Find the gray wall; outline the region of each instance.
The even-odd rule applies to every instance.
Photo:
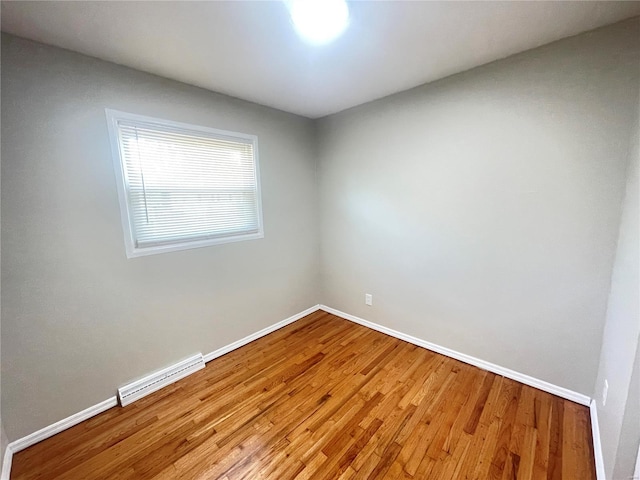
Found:
[[[630,387],[634,360],[637,354],[640,331],[640,211],[639,179],[640,171],[640,128],[639,123],[640,105],[636,102],[636,117],[632,125],[632,138],[629,144],[629,168],[624,202],[605,325],[597,380],[593,397],[597,400],[598,414],[607,478],[626,479],[632,473],[640,439],[640,419],[637,415],[640,408],[640,396],[635,391],[636,399],[633,400],[634,391]],[[630,418],[636,415],[634,428],[626,433],[622,442],[621,434],[626,409]],[[602,406],[602,392],[605,379],[609,382],[609,391],[606,406]],[[621,453],[620,459],[616,460],[616,451]],[[620,470],[628,472],[629,475],[621,474]],[[612,477],[616,464],[616,476]],[[628,402],[639,403],[634,406]]]
[[[633,477],[635,464],[640,454],[639,446],[640,448],[640,348],[637,348],[632,374],[629,386],[629,390],[615,460],[615,465],[612,480],[627,480]]]
[[[625,184],[630,132],[638,103],[640,47],[638,19],[574,37],[322,119],[319,124],[322,303],[415,336],[588,395],[593,393]],[[364,292],[373,294],[374,307],[364,306]]]
[[[1,374],[2,370],[1,365],[1,341],[0,343],[0,478],[2,478],[4,462],[4,458],[8,444],[8,438],[6,435],[2,421],[1,408]],[[0,339],[1,337],[1,274],[0,276]],[[0,223],[0,253],[1,251],[1,221]],[[0,206],[1,204],[1,179],[0,181]],[[1,216],[1,207],[0,209],[0,218]],[[0,257],[0,265],[1,263],[1,255]]]
[[[315,122],[61,50],[2,35],[2,420],[11,441],[114,395],[117,386],[197,351],[207,353],[321,301],[329,306],[592,396],[611,279],[619,229],[629,154],[629,139],[637,116],[640,52],[638,19],[571,38]],[[264,239],[126,260],[104,107],[259,135],[265,229]],[[628,408],[614,437],[623,439],[633,413]],[[374,294],[374,307],[364,307],[364,292]]]
[[[3,424],[11,441],[113,396],[119,385],[198,351],[208,353],[318,303],[318,242],[314,123],[309,120],[72,53],[2,35],[2,394]],[[116,187],[104,107],[259,136],[265,239],[144,257],[126,260]]]
[[[2,422],[0,422],[0,476],[3,473],[4,459],[6,452],[7,447],[9,442],[3,427]]]

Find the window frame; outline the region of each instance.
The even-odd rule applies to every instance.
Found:
[[[124,236],[126,256],[130,258],[210,246],[214,245],[265,238],[264,233],[258,146],[258,137],[253,135],[190,124],[125,112],[107,108],[105,112],[107,121],[120,208],[121,220]],[[132,223],[131,207],[129,203],[127,181],[118,125],[118,120],[124,120],[132,122],[143,122],[147,124],[155,124],[161,127],[166,127],[182,129],[196,133],[204,133],[211,136],[221,136],[227,139],[232,138],[251,142],[253,149],[256,179],[257,197],[256,205],[257,209],[258,231],[254,232],[196,240],[176,242],[150,246],[141,248],[137,246]]]

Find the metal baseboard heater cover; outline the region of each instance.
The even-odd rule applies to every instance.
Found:
[[[203,354],[199,353],[195,355],[166,368],[151,374],[143,378],[126,385],[118,389],[118,396],[121,406],[125,406],[130,404],[141,398],[159,390],[164,387],[181,379],[205,367]]]

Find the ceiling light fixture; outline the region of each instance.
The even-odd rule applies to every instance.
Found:
[[[314,45],[321,45],[326,44],[333,40],[343,33],[349,23],[349,12],[347,4],[345,0],[286,0],[293,24],[298,34],[307,42]]]

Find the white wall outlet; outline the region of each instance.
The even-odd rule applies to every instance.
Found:
[[[372,294],[365,294],[365,304],[369,306],[372,306],[373,302],[372,298]]]
[[[605,378],[602,394],[602,405],[605,406],[607,398],[609,385],[607,380]]]

